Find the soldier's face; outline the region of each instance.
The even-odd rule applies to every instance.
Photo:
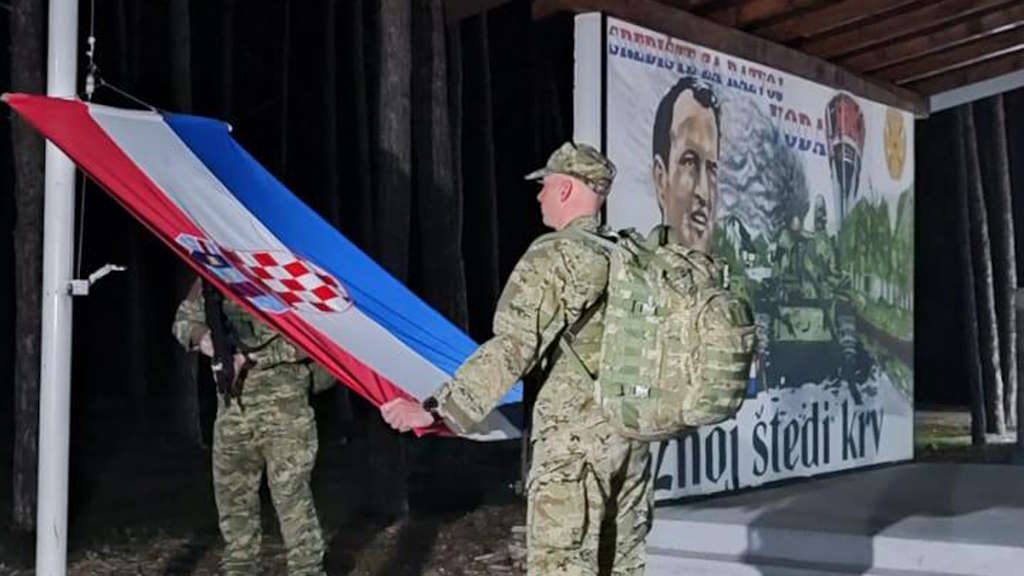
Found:
[[[669,158],[654,157],[653,176],[664,223],[669,226],[670,236],[673,240],[685,246],[707,251],[714,224],[714,212],[717,194],[717,183],[719,136],[713,111],[704,107],[694,99],[692,91],[686,90],[679,95],[673,107],[673,117],[670,129]]]

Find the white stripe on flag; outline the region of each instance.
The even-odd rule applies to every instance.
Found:
[[[89,110],[94,119],[136,165],[204,232],[224,248],[240,251],[292,252],[239,202],[175,134],[159,115],[147,112],[117,110],[97,105],[90,105]],[[450,377],[352,305],[343,312],[325,313],[295,310],[299,316],[351,354],[414,397],[423,399]]]

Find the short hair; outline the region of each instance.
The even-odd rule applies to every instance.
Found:
[[[690,89],[696,102],[704,108],[712,111],[719,134],[718,140],[720,145],[720,103],[717,96],[708,83],[693,75],[684,76],[662,97],[656,112],[652,137],[652,152],[654,157],[660,156],[663,162],[667,162],[670,148],[670,135],[674,106],[677,99],[684,92]]]

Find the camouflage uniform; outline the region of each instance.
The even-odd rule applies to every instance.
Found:
[[[259,489],[265,465],[270,491],[287,551],[288,573],[293,576],[324,575],[322,564],[324,545],[310,487],[310,479],[318,447],[318,441],[313,411],[308,402],[310,386],[317,392],[333,385],[333,377],[284,338],[225,297],[224,309],[242,344],[257,350],[249,354],[256,363],[245,380],[240,407],[237,399],[228,406],[220,395],[213,439],[213,477],[220,529],[226,544],[221,566],[227,576],[257,574],[261,538]],[[206,331],[203,296],[198,281],[178,308],[173,328],[176,339],[189,351],[198,350],[200,340]]]
[[[619,576],[641,576],[645,565],[644,541],[651,522],[652,498],[648,444],[622,438],[608,424],[594,398],[593,384],[566,354],[556,360],[536,398],[533,412],[532,463],[528,480],[528,573],[532,576],[613,574]],[[438,411],[455,430],[467,431],[491,411],[504,393],[537,363],[566,327],[570,326],[603,294],[608,282],[609,259],[589,243],[568,234],[536,241],[518,262],[500,298],[493,322],[494,337],[482,345],[437,394]],[[602,157],[594,158],[563,147],[552,156],[547,168],[529,175],[535,177],[557,172],[580,177],[600,194],[607,194],[614,168]],[[581,330],[572,346],[592,372],[598,365],[605,314],[601,309]],[[594,232],[600,230],[596,217],[583,217],[568,226]]]

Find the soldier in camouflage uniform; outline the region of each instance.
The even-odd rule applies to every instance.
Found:
[[[333,386],[333,377],[280,335],[244,311],[240,306],[225,297],[223,304],[225,312],[254,365],[249,372],[240,398],[228,404],[220,395],[213,439],[213,478],[220,529],[226,544],[221,566],[225,576],[247,576],[257,573],[261,538],[259,489],[264,467],[267,471],[268,483],[287,552],[288,573],[292,576],[323,576],[324,543],[310,488],[310,478],[319,445],[313,411],[308,401],[310,388],[317,392]],[[187,351],[198,351],[212,357],[213,348],[209,329],[206,325],[201,283],[197,280],[177,311],[173,327],[175,337]],[[236,354],[236,370],[244,360],[243,354]]]
[[[533,410],[532,463],[528,479],[528,573],[532,576],[565,575],[593,575],[642,576],[645,564],[645,538],[651,524],[652,498],[648,443],[628,440],[617,434],[607,422],[594,398],[593,383],[566,354],[557,357],[537,395]],[[398,399],[381,407],[385,420],[401,431],[426,425],[441,417],[454,431],[467,432],[493,409],[505,392],[537,364],[544,361],[562,333],[598,301],[607,287],[609,264],[607,256],[589,242],[570,236],[540,239],[531,246],[517,264],[499,300],[493,323],[494,337],[483,344],[457,371],[455,378],[422,403]],[[598,213],[616,172],[612,163],[590,146],[566,143],[551,156],[546,167],[527,176],[545,182],[538,196],[545,224],[559,231],[571,227],[599,233]],[[586,322],[572,346],[593,373],[598,365],[604,321],[603,307]]]

